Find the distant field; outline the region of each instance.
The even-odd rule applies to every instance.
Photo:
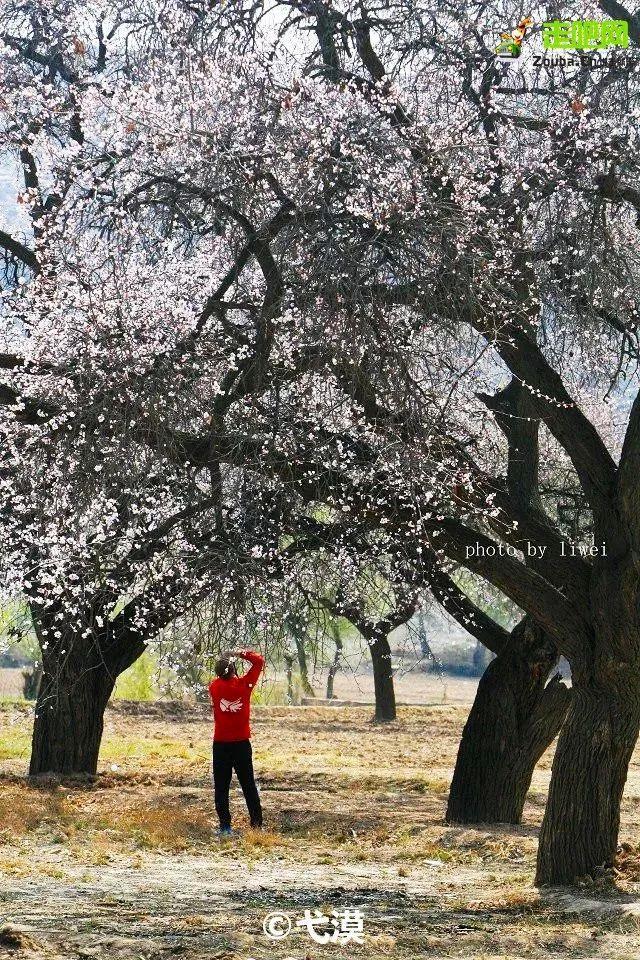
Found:
[[[450,676],[441,677],[434,674],[418,672],[406,673],[399,672],[395,678],[396,697],[398,701],[414,704],[427,703],[472,703],[479,683],[477,678]],[[356,674],[338,672],[334,684],[334,693],[338,699],[357,700],[372,703],[374,698],[373,674],[369,672]],[[320,684],[315,685],[316,695],[324,697],[326,689],[326,679]]]
[[[447,676],[443,677],[418,671],[406,674],[399,670],[395,679],[396,696],[398,701],[410,704],[433,703],[471,703],[474,698],[478,682],[476,678]],[[358,672],[339,672],[335,678],[334,693],[338,699],[368,703],[374,703],[373,675],[368,671],[363,670]],[[0,698],[16,698],[22,696],[22,674],[20,669],[0,668]],[[327,676],[323,673],[314,678],[314,689],[318,697],[325,697]],[[268,674],[265,682],[267,690],[272,682]],[[278,680],[282,683],[284,678],[278,674]]]
[[[17,668],[0,668],[0,698],[13,698],[22,696],[23,682],[21,669]]]

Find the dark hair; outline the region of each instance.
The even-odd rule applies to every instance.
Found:
[[[236,669],[234,661],[226,657],[222,657],[215,663],[215,672],[217,677],[224,679],[228,679],[231,677],[236,675]]]

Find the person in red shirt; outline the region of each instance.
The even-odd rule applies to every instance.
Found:
[[[234,769],[243,792],[249,813],[251,826],[259,829],[262,825],[262,810],[253,770],[250,722],[250,699],[265,662],[261,655],[249,650],[234,650],[222,656],[215,665],[216,678],[209,684],[214,720],[213,755],[213,772],[215,805],[220,824],[220,835],[231,835],[231,819],[229,807],[229,792]],[[235,662],[236,658],[242,658],[252,665],[244,676],[238,676]]]

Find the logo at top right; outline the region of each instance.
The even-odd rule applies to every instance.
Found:
[[[627,20],[606,20],[602,21],[584,20],[576,21],[550,21],[543,24],[542,33],[543,45],[545,49],[562,50],[598,50],[614,47],[627,48],[629,44],[629,26]]]

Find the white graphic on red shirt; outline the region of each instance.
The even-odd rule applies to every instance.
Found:
[[[240,698],[234,701],[230,701],[225,699],[220,699],[220,709],[224,712],[239,712],[242,707],[242,699]]]

